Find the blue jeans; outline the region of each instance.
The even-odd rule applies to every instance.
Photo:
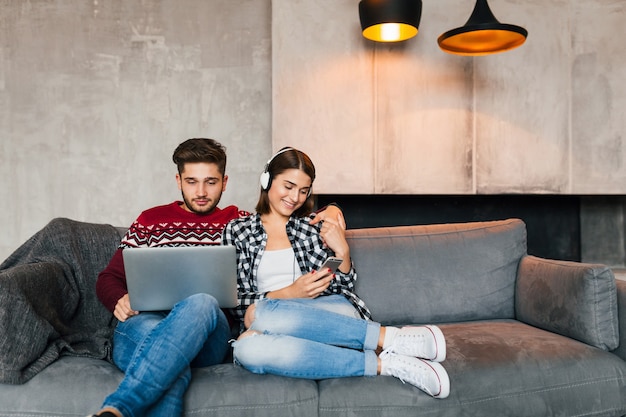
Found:
[[[200,367],[221,363],[226,356],[230,331],[227,319],[219,307],[215,298],[207,294],[195,294],[176,304],[170,312],[143,312],[117,324],[113,340],[113,361],[126,374],[116,391],[105,399],[103,407],[114,407],[126,417],[150,416],[159,417],[173,417],[182,415],[184,395],[191,380],[191,367]]]
[[[380,332],[380,324],[360,318],[354,308],[346,298],[340,295],[318,297],[314,299],[263,299],[256,304],[255,317],[250,329],[259,332],[239,339],[233,344],[235,361],[254,373],[267,373],[285,376],[309,379],[319,379],[358,376],[372,376],[377,374],[377,356],[375,352]]]

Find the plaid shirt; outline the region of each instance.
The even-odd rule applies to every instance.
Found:
[[[224,229],[222,243],[226,245],[234,245],[237,251],[238,263],[238,293],[240,304],[234,311],[237,318],[243,323],[244,314],[248,306],[266,297],[267,293],[259,292],[257,284],[257,271],[267,243],[267,236],[263,228],[260,215],[254,214],[249,216],[233,220]],[[286,230],[299,266],[302,271],[319,270],[328,256],[335,255],[321,240],[319,225],[309,225],[310,217],[300,218],[291,217],[287,222]],[[357,274],[352,264],[350,271],[346,274],[337,270],[336,277],[322,295],[340,294],[346,297],[354,306],[363,319],[371,319],[371,314],[361,299],[353,292]]]

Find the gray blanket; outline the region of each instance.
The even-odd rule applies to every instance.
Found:
[[[53,220],[20,247],[0,265],[0,383],[23,384],[62,355],[84,356],[110,360],[111,348],[110,339],[115,319],[100,303],[95,293],[95,283],[98,274],[108,263],[119,243],[120,236],[116,229],[109,225],[85,223],[61,218]]]

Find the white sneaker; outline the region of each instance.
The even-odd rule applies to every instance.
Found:
[[[436,325],[428,325],[424,326],[409,326],[400,328],[387,349],[397,354],[427,359],[436,362],[441,362],[445,360],[446,356],[446,345],[445,338],[441,330]]]
[[[448,397],[450,390],[450,383],[448,374],[440,363],[426,360],[409,356],[399,355],[388,350],[384,350],[380,355],[381,363],[381,375],[389,375],[399,378],[403,383],[407,382],[415,386],[433,397],[442,399]]]

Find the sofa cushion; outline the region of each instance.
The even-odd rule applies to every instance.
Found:
[[[57,360],[23,385],[8,385],[0,384],[0,416],[37,416],[56,417],[79,416],[90,415],[98,411],[106,395],[114,391],[122,379],[123,375],[115,366],[104,360],[89,358],[64,356]]]
[[[318,389],[315,381],[282,377],[271,375],[256,375],[232,363],[193,369],[192,383],[186,393],[184,416],[199,416],[232,417],[245,415],[259,417],[308,417],[317,415],[318,403]],[[124,374],[108,361],[89,358],[71,357],[62,357],[23,385],[10,385],[0,384],[0,416],[32,416],[61,417],[90,415],[98,410],[106,396],[117,388]]]
[[[574,340],[539,329],[514,320],[447,324],[440,326],[447,340],[447,358],[442,364],[449,374],[451,387],[450,396],[445,399],[434,399],[413,386],[392,377],[383,376],[324,380],[320,382],[320,417],[359,417],[468,416],[508,416],[531,417],[552,415],[567,416],[620,416],[626,414],[626,405],[623,400],[626,393],[626,363],[615,355]]]
[[[546,330],[576,339],[605,350],[615,349],[619,344],[618,315],[616,284],[612,270],[602,265],[552,260],[529,256],[524,258],[520,264],[516,293],[516,316],[518,320]]]
[[[346,234],[358,275],[355,291],[365,302],[372,312],[374,319],[385,324],[436,323],[514,317],[514,295],[516,275],[519,261],[526,252],[526,227],[520,219],[510,219],[501,221],[435,225],[411,226],[348,230]]]
[[[318,410],[318,394],[317,383],[312,380],[290,378],[273,375],[262,375],[254,374],[237,365],[229,364],[224,364],[205,368],[194,369],[192,381],[185,398],[185,416],[201,416],[228,417],[244,416],[265,417],[304,417],[317,416]]]

